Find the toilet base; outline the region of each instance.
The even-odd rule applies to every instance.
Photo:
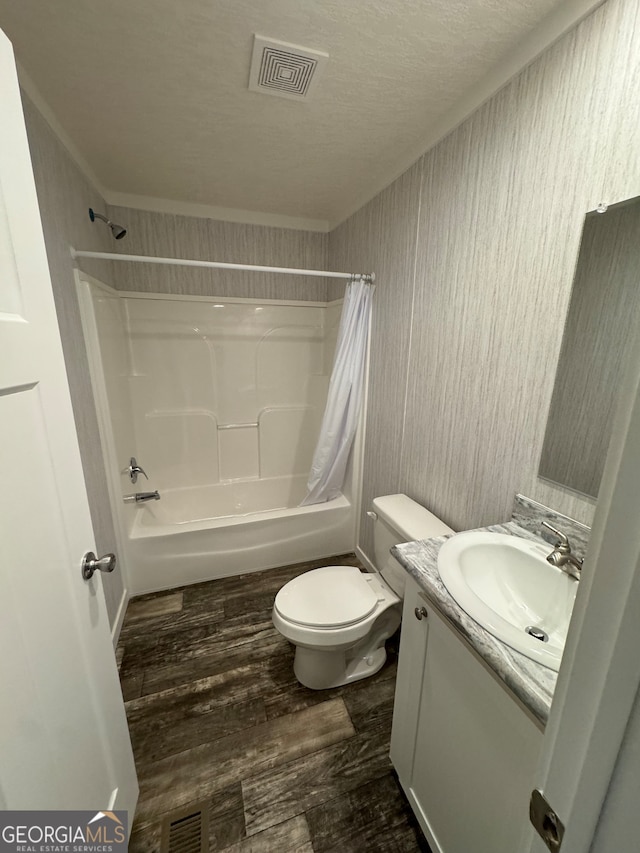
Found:
[[[294,661],[294,673],[297,679],[303,686],[315,690],[328,689],[344,685],[373,675],[381,669],[386,660],[386,649],[383,645],[365,654],[358,654],[358,649],[336,650],[328,651],[297,646]]]

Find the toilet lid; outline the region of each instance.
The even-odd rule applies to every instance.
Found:
[[[305,626],[326,628],[345,626],[358,622],[367,617],[377,605],[378,598],[357,568],[349,566],[329,566],[307,572],[287,583],[278,593],[275,600],[275,607],[282,617],[289,621]]]

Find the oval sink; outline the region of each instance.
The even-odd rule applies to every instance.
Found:
[[[443,544],[438,554],[438,570],[446,588],[463,610],[490,633],[517,651],[555,671],[559,669],[578,584],[563,571],[547,563],[546,558],[553,547],[505,534],[469,531],[454,536]]]

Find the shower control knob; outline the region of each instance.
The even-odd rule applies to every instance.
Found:
[[[87,552],[83,558],[81,569],[82,571],[82,576],[84,580],[89,580],[97,570],[104,572],[110,573],[114,571],[117,562],[115,554],[109,553],[98,559],[93,552]]]
[[[428,617],[428,613],[425,607],[423,606],[421,607],[416,607],[414,611],[415,615],[418,620],[422,620],[424,618]]]

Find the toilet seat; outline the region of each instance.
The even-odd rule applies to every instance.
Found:
[[[350,566],[328,566],[309,571],[288,582],[277,594],[274,605],[275,611],[288,622],[298,626],[319,629],[345,628],[363,621],[374,611],[381,599],[366,577],[358,568]]]
[[[355,566],[328,566],[309,571],[287,583],[277,594],[272,611],[272,621],[277,633],[295,646],[293,669],[298,682],[305,687],[315,690],[329,689],[368,677],[379,671],[386,659],[385,643],[400,626],[407,573],[390,551],[400,542],[449,534],[454,532],[429,512],[403,494],[375,497],[370,515],[374,519],[373,552],[372,573],[361,573]]]

